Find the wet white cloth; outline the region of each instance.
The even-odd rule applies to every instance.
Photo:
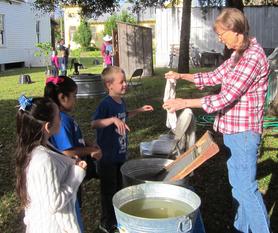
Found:
[[[182,111],[179,115],[176,124],[176,129],[167,134],[160,135],[158,139],[150,141],[140,143],[140,154],[145,157],[151,156],[157,154],[169,156],[171,154],[179,155],[186,150],[193,146],[195,142],[195,128],[196,130],[195,122],[195,118],[193,113],[191,109],[187,108]],[[192,156],[192,160],[194,159]]]
[[[163,100],[165,103],[165,101],[170,99],[174,99],[176,95],[176,89],[175,91],[176,85],[176,80],[174,79],[167,79],[164,92],[164,96]],[[172,129],[173,131],[176,127],[177,119],[176,113],[171,113],[167,111],[166,127]]]

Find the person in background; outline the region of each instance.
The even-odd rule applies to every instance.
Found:
[[[52,53],[51,59],[52,71],[52,75],[54,76],[58,76],[59,74],[59,67],[60,69],[58,54],[56,50],[55,49]]]
[[[69,59],[70,49],[70,44],[67,45],[69,46],[65,48],[65,65],[67,71],[68,68]]]
[[[64,39],[62,37],[59,41],[59,42],[57,46],[58,50],[66,50],[65,43]]]
[[[58,54],[59,56],[60,69],[61,73],[59,73],[63,76],[66,76],[67,74],[68,62],[69,52],[69,48],[65,47],[65,42],[63,38],[61,38],[57,47],[59,52]]]
[[[54,148],[48,141],[51,136],[59,131],[60,123],[59,111],[58,107],[54,102],[47,98],[28,98],[22,95],[19,99],[20,108],[17,113],[16,120],[17,145],[16,148],[16,190],[22,205],[25,209],[24,223],[26,226],[26,232],[31,233],[35,233],[39,232],[44,233],[54,232],[57,233],[72,232],[81,233],[76,215],[75,206],[77,192],[78,188],[85,176],[86,162],[74,159],[57,152]]]
[[[62,76],[66,76],[67,72],[66,63],[66,58],[65,53],[66,55],[66,50],[60,50],[59,55],[59,61],[60,75]]]
[[[98,228],[103,232],[110,233],[116,231],[116,220],[112,202],[113,195],[122,188],[122,178],[120,170],[121,165],[127,160],[127,131],[129,131],[129,127],[126,123],[127,119],[143,112],[153,111],[153,106],[147,105],[129,112],[127,111],[125,102],[122,97],[127,92],[127,84],[125,74],[121,68],[114,66],[109,66],[103,70],[102,75],[105,85],[108,91],[108,95],[101,102],[97,108],[92,120],[91,125],[93,129],[97,129],[97,142],[101,149],[103,154],[102,158],[98,162],[99,173],[100,177],[101,195],[101,206],[102,210],[101,217],[101,222]]]
[[[113,65],[113,50],[112,41],[112,37],[108,35],[106,35],[103,39],[104,41],[101,47],[101,54],[103,58],[103,64],[104,68],[109,66]]]
[[[61,76],[57,77],[50,77],[46,80],[46,84],[44,92],[44,96],[50,98],[59,106],[61,122],[60,126],[60,130],[51,136],[49,139],[55,148],[61,151],[66,155],[70,157],[77,156],[81,160],[85,160],[88,166],[85,179],[97,178],[97,175],[95,161],[101,158],[102,154],[100,148],[96,145],[90,144],[84,140],[79,126],[72,116],[68,115],[74,108],[76,100],[77,86],[75,82],[70,78],[66,76]],[[81,215],[79,205],[81,206],[81,189],[79,189],[77,207],[76,206],[80,226],[83,232],[83,227]]]
[[[249,27],[247,19],[242,12],[237,9],[231,8],[225,8],[216,19],[214,25],[214,29],[220,42],[224,44],[230,49],[234,50],[230,58],[213,71],[205,73],[187,74],[181,74],[171,71],[165,74],[165,78],[170,79],[182,79],[187,81],[194,82],[197,87],[201,89],[205,86],[212,86],[221,84],[221,91],[217,94],[208,96],[198,99],[185,99],[179,98],[166,101],[163,105],[164,108],[172,112],[186,108],[202,108],[208,113],[218,112],[214,122],[214,130],[223,133],[224,143],[228,150],[228,156],[227,164],[229,181],[232,187],[232,194],[236,209],[236,215],[234,221],[235,232],[246,233],[271,233],[270,224],[266,209],[260,192],[256,178],[258,150],[260,144],[263,124],[264,106],[268,83],[269,65],[263,49],[258,43],[256,39],[249,36]]]

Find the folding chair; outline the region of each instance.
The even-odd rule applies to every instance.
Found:
[[[134,89],[136,96],[136,97],[140,96],[138,94],[142,95],[143,97],[144,95],[144,93],[142,79],[143,69],[139,68],[141,69],[136,69],[133,73],[128,81],[128,88],[130,89]],[[141,90],[141,91],[138,89],[139,87]]]
[[[141,156],[146,157],[152,157],[173,158],[178,156],[195,143],[195,118],[193,114],[191,109],[184,109],[178,117],[176,126],[175,130],[171,130],[170,132],[166,134],[160,135],[158,139],[146,142],[140,142],[140,152]]]
[[[138,86],[142,86],[142,82],[141,78],[142,80],[143,69],[136,69],[131,76],[128,82],[128,86],[132,88],[137,88]],[[133,80],[136,79],[136,81]]]

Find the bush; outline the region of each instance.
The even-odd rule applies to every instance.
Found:
[[[80,45],[82,49],[86,49],[86,48],[90,47],[90,43],[91,41],[92,35],[90,27],[86,21],[82,20],[77,30],[74,34],[73,39],[73,41],[79,44],[81,44]]]
[[[43,65],[47,68],[48,71],[49,67],[49,63],[50,59],[49,58],[51,54],[52,48],[51,43],[49,42],[43,42],[41,43],[36,43],[37,51],[35,51],[34,56],[39,57],[43,60],[42,61]]]
[[[86,51],[81,49],[80,47],[79,49],[71,50],[70,57],[73,58],[77,58],[79,61],[80,57],[101,57],[101,55],[100,50],[97,49],[89,51],[89,50]],[[95,48],[90,48],[93,49]]]
[[[134,18],[132,14],[131,14],[126,11],[122,11],[119,15],[113,15],[109,17],[105,23],[104,28],[103,34],[106,35],[106,34],[111,35],[112,35],[112,31],[116,29],[117,27],[117,22],[123,22],[135,24],[136,23],[136,19]]]
[[[98,51],[101,50],[97,47],[95,46],[91,46],[87,48],[86,47],[85,51]]]

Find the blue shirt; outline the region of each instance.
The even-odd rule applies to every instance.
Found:
[[[111,55],[112,53],[113,47],[112,49],[112,44],[107,44],[105,48],[105,52],[107,55]]]
[[[117,127],[113,124],[103,128],[97,128],[97,143],[100,147],[103,155],[101,159],[102,162],[121,163],[126,160],[127,148],[127,133],[123,136],[117,133]],[[120,119],[125,123],[127,119],[126,104],[122,99],[122,103],[118,103],[110,96],[106,96],[101,102],[97,108],[95,113],[93,116],[93,120],[105,119],[112,117],[116,117]]]
[[[84,139],[83,139],[81,131],[78,125],[74,119],[66,113],[64,112],[60,112],[60,116],[61,120],[60,125],[60,129],[58,133],[54,135],[49,139],[53,146],[58,149],[58,150],[63,151],[71,149],[75,147],[84,147],[85,145]]]

